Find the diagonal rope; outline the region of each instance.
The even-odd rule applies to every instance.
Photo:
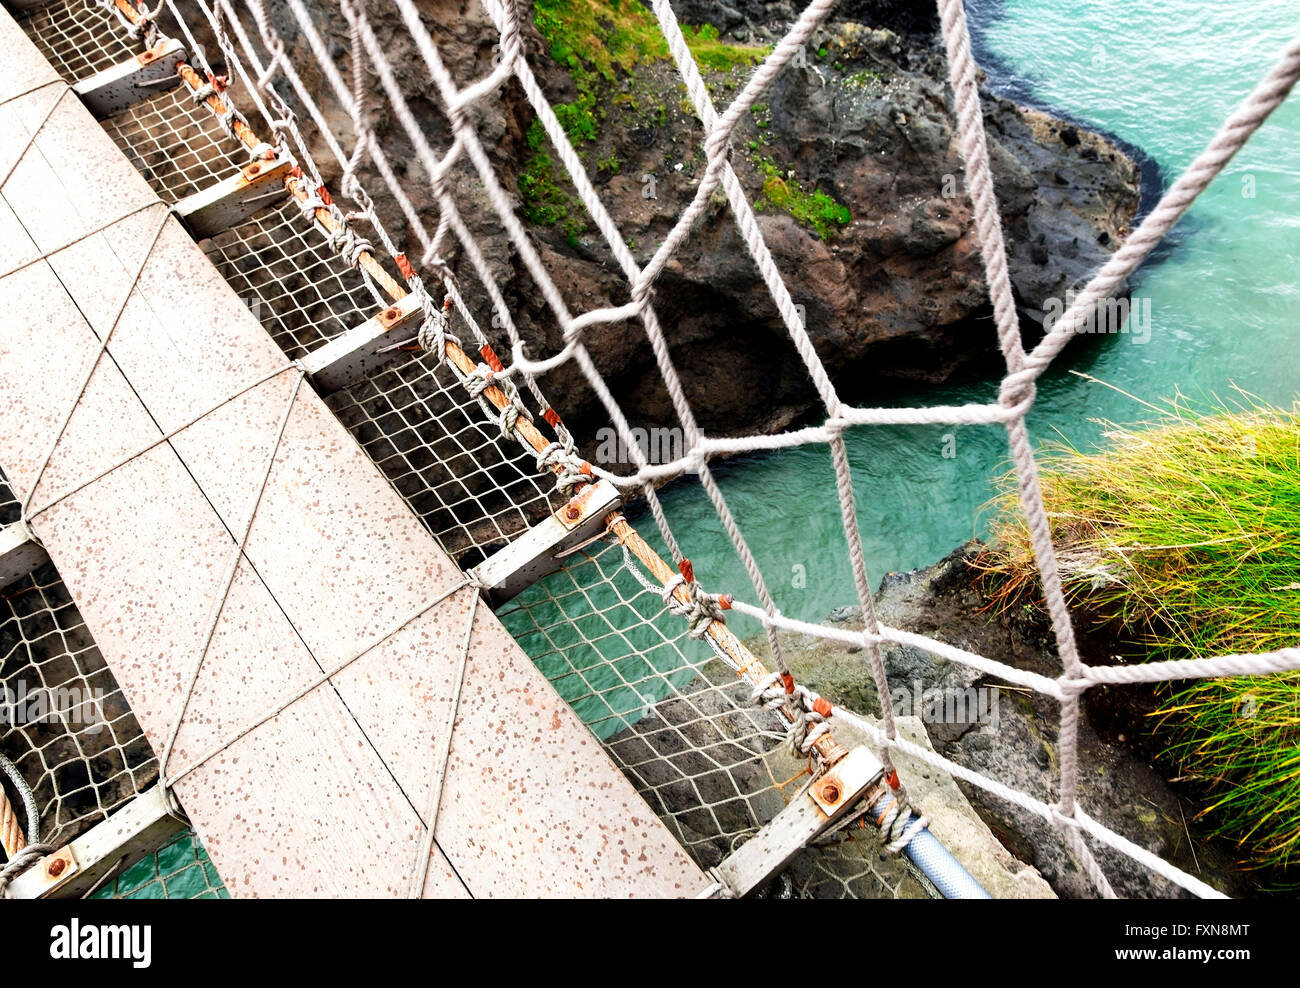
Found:
[[[475,618],[480,597],[477,588],[472,588],[460,658],[454,680],[454,692],[449,704],[446,726],[442,747],[435,765],[428,799],[423,816],[424,830],[417,859],[408,891],[408,898],[421,898],[428,874],[435,838],[436,824],[440,806],[469,657]]]
[[[245,559],[246,547],[300,389],[306,375],[300,370],[294,382],[280,419],[257,486],[255,497],[240,535],[237,540],[220,587],[220,591],[212,604],[199,652],[185,681],[180,704],[159,758],[159,779],[168,779],[167,767],[220,619],[224,607],[234,583],[240,561]]]

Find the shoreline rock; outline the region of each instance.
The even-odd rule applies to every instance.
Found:
[[[1194,822],[1195,807],[1139,750],[1096,724],[1085,703],[1080,716],[1080,799],[1087,813],[1130,840],[1232,896],[1249,896],[1256,891],[1223,842],[1206,836]],[[1052,699],[1000,685],[995,679],[913,648],[890,645],[883,650],[891,691],[903,687],[910,697],[916,682],[928,690],[957,692],[998,687],[994,723],[926,721],[934,749],[943,756],[1050,804],[1056,797],[1058,706]],[[1061,672],[1050,630],[1038,613],[994,613],[966,562],[982,545],[972,541],[929,568],[886,575],[874,599],[879,621],[895,628],[926,635],[1021,668],[1055,677]],[[958,785],[1007,850],[1037,869],[1063,899],[1096,895],[1051,824],[967,783]],[[788,636],[785,656],[798,681],[835,702],[865,714],[879,715],[876,690],[865,661],[846,647],[807,636]],[[1090,840],[1090,846],[1120,897],[1183,898],[1189,895],[1120,852]],[[830,620],[861,628],[859,607],[837,608]],[[760,636],[745,643],[761,658],[767,657],[766,641]]]

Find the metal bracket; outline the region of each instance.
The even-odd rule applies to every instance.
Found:
[[[413,293],[395,302],[371,318],[302,358],[302,364],[320,395],[325,395],[344,388],[403,355],[392,350],[392,345],[410,334],[410,328],[423,317],[420,301]]]
[[[103,119],[139,103],[167,87],[181,83],[176,67],[187,57],[183,44],[174,39],[166,39],[129,60],[109,67],[75,84],[72,88],[96,119]]]
[[[292,168],[291,162],[277,157],[271,160],[257,160],[244,165],[238,172],[181,200],[175,207],[175,212],[195,239],[210,237],[238,225],[260,210],[290,194],[282,181]]]
[[[71,843],[44,858],[13,881],[8,894],[13,898],[79,898],[98,887],[109,876],[119,872],[155,850],[186,826],[164,787],[157,785],[136,797]]]
[[[561,567],[565,554],[602,532],[607,514],[621,507],[621,498],[616,488],[607,481],[601,480],[584,488],[557,511],[520,535],[509,545],[490,556],[472,571],[484,585],[487,598],[495,607],[508,601],[528,586]]]
[[[801,850],[841,819],[883,775],[883,765],[869,748],[858,746],[807,785],[794,800],[755,835],[717,866],[715,873],[737,897],[743,896],[763,884],[782,869]]]
[[[0,528],[0,588],[6,587],[29,574],[35,569],[49,561],[48,554],[28,525],[23,520]]]

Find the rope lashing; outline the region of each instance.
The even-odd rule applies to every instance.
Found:
[[[911,809],[906,799],[896,792],[876,821],[880,829],[880,836],[886,853],[896,855],[902,852],[915,837],[929,827],[929,817],[920,813],[913,819]]]
[[[208,105],[225,135],[233,142],[243,144],[235,128],[236,122],[248,128],[248,120],[235,105],[226,92],[227,84],[225,78],[208,71],[206,82],[191,91],[191,97],[197,105]],[[219,100],[223,109],[219,112],[206,101],[215,97]],[[178,65],[178,75],[185,66],[184,62]]]
[[[57,850],[51,845],[36,843],[28,845],[24,848],[0,870],[0,898],[5,897],[12,882],[39,862],[47,855]]]
[[[703,637],[714,620],[725,622],[724,611],[731,608],[731,595],[715,594],[704,591],[692,577],[678,573],[659,592],[669,612],[686,619],[690,625],[689,636],[695,640]],[[684,588],[690,597],[689,602],[682,602],[673,592],[679,587]],[[685,566],[689,567],[689,560],[684,560]]]
[[[336,218],[339,222],[336,228],[328,233],[327,238],[330,247],[344,259],[348,266],[354,268],[358,267],[360,255],[364,253],[373,253],[373,244],[366,238],[358,234],[335,207],[328,205],[332,213],[337,213]]]
[[[795,757],[808,756],[817,741],[830,730],[825,721],[831,714],[832,706],[816,693],[799,684],[791,682],[781,672],[772,672],[758,683],[751,695],[751,702],[773,711],[788,711],[794,715],[794,720],[788,725],[786,738],[790,751]]]
[[[566,497],[571,496],[579,486],[593,482],[590,465],[581,459],[571,446],[566,446],[558,442],[552,442],[537,455],[537,468],[539,472],[545,472],[559,468],[556,480],[557,489]]]
[[[417,296],[422,310],[423,320],[417,335],[417,343],[423,350],[433,352],[440,364],[446,361],[446,346],[449,341],[459,346],[461,341],[449,332],[449,320],[448,313],[451,302],[450,296],[444,300],[443,305],[437,305],[418,278],[410,279],[413,293]]]
[[[470,395],[477,399],[489,418],[495,415],[502,437],[510,438],[520,418],[532,419],[521,404],[517,387],[508,377],[499,376],[500,366],[496,369],[480,361],[470,374],[466,375],[462,383]],[[506,404],[498,411],[486,399],[483,392],[489,387],[496,387],[504,393],[507,399]]]

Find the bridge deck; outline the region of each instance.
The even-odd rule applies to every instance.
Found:
[[[351,654],[362,657],[182,777],[175,789],[232,895],[383,896],[403,894],[419,853],[423,813],[438,770],[472,588],[441,597],[463,577],[312,389],[299,379],[266,332],[8,15],[0,10],[0,409],[0,463],[20,499],[31,493],[31,524],[55,563],[156,752],[165,746],[250,514],[251,529],[185,713],[167,772],[183,771]],[[425,895],[687,895],[708,882],[485,605],[477,608]],[[112,337],[43,473],[40,467],[92,361],[110,331]]]

